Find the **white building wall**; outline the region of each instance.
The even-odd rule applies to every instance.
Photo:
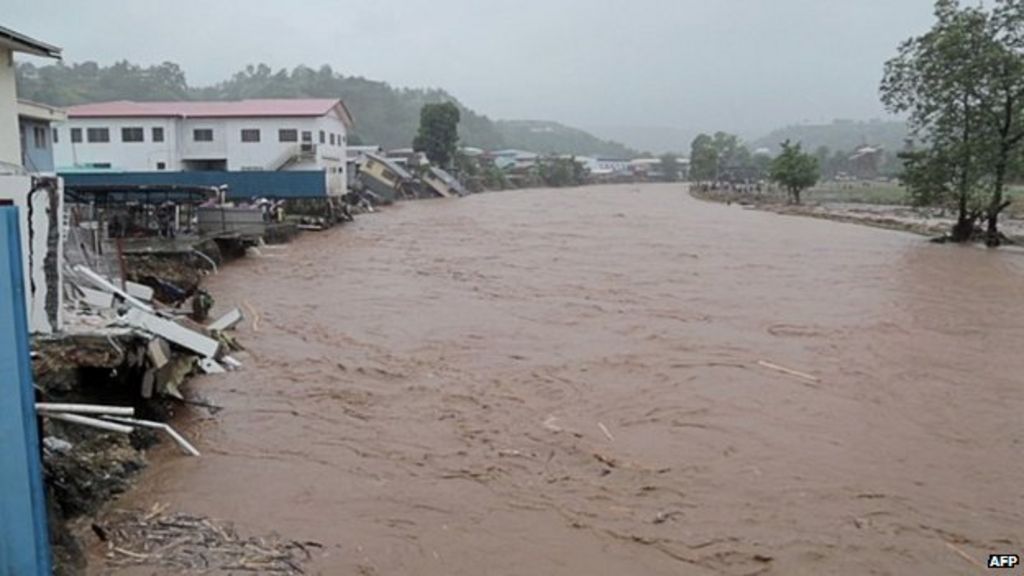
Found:
[[[0,201],[9,202],[18,208],[27,317],[30,332],[34,334],[49,334],[62,329],[63,297],[61,286],[61,276],[63,268],[63,248],[65,232],[63,226],[63,189],[59,179],[53,198],[46,189],[30,194],[34,177],[28,176],[0,175]],[[51,224],[55,220],[57,224],[57,240],[54,252],[50,251],[50,238]],[[55,278],[46,278],[46,256],[53,258]],[[47,300],[52,297],[56,298],[55,318],[47,312]]]
[[[178,153],[176,120],[166,118],[97,119],[72,119],[55,126],[58,132],[58,141],[54,146],[54,162],[57,170],[79,166],[99,164],[109,164],[111,169],[130,171],[155,171],[162,161],[165,170],[180,170],[180,157]],[[108,128],[110,132],[110,143],[90,143],[87,139],[87,130],[93,127]],[[140,127],[144,129],[144,142],[122,142],[122,129],[126,127]],[[155,127],[162,127],[164,131],[164,142],[153,142],[151,130]],[[72,143],[71,128],[81,128],[82,142]]]
[[[156,171],[159,162],[163,162],[167,171],[187,170],[189,160],[226,161],[226,169],[230,171],[277,169],[289,156],[299,152],[303,132],[310,133],[310,144],[316,147],[316,152],[309,161],[289,164],[285,170],[326,170],[330,194],[344,194],[346,190],[346,131],[344,123],[336,114],[332,113],[323,117],[197,118],[184,119],[168,118],[73,118],[58,126],[59,136],[54,152],[57,169],[108,163],[112,169],[127,171]],[[89,143],[86,130],[91,127],[105,127],[110,129],[110,143]],[[144,142],[123,142],[121,130],[126,127],[144,127]],[[213,129],[213,142],[196,142],[193,135],[196,129]],[[260,131],[260,142],[241,142],[242,129],[256,129]],[[279,142],[280,129],[295,129],[298,136],[298,142]],[[152,142],[152,127],[164,127],[164,142]],[[71,128],[81,128],[82,142],[72,143]],[[325,133],[324,144],[319,141],[320,130]],[[333,146],[330,134],[335,134]]]
[[[17,166],[22,165],[17,108],[17,101],[15,81],[15,68],[12,50],[0,47],[0,162]]]

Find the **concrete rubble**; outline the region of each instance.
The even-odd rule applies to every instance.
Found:
[[[43,436],[44,474],[49,492],[58,574],[78,574],[83,568],[83,557],[78,540],[69,532],[68,520],[95,512],[106,501],[127,489],[133,476],[145,466],[145,451],[163,434],[180,447],[183,453],[195,457],[201,453],[183,434],[164,422],[186,399],[183,386],[196,373],[216,374],[243,367],[239,361],[226,355],[237,346],[228,332],[243,319],[237,308],[208,328],[189,319],[174,303],[161,302],[162,292],[150,285],[108,277],[84,265],[66,265],[63,276],[64,332],[34,339],[33,358]]]

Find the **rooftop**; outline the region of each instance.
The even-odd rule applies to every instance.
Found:
[[[60,59],[62,50],[61,48],[53,46],[7,28],[0,26],[0,46],[16,52],[21,52],[41,56]]]
[[[63,109],[40,103],[19,99],[17,102],[17,110],[19,118],[27,118],[47,122],[57,122],[66,120],[66,113]]]
[[[69,118],[154,117],[201,118],[282,117],[321,117],[335,109],[346,125],[351,127],[353,119],[342,101],[338,99],[252,99],[236,101],[178,101],[156,102],[116,101],[86,104],[69,107],[67,113]]]

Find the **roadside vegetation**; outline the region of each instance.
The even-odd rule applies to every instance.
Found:
[[[907,117],[907,137],[899,151],[865,143],[853,150],[834,150],[822,144],[811,153],[805,152],[801,142],[781,141],[779,151],[761,147],[752,152],[735,136],[724,133],[698,136],[691,145],[691,176],[699,195],[719,200],[761,204],[784,202],[799,205],[808,195],[817,203],[874,204],[920,208],[923,215],[954,219],[943,239],[961,243],[980,241],[993,248],[1010,240],[999,228],[1003,219],[1024,216],[1024,104],[1024,1],[998,0],[988,4],[964,6],[957,0],[936,0],[934,26],[924,34],[907,39],[899,46],[896,56],[885,63],[879,94],[888,111]]]
[[[981,238],[990,246],[999,246],[1005,239],[999,230],[999,218],[1012,203],[1007,184],[1015,176],[1019,176],[1024,142],[1024,4],[1018,0],[996,0],[989,10],[984,5],[963,7],[957,0],[937,0],[935,7],[936,22],[926,34],[908,39],[899,48],[898,55],[886,63],[881,89],[882,101],[891,112],[909,115],[909,126],[917,145],[904,153],[905,167],[901,178],[915,204],[947,207],[956,212],[956,222],[949,236],[955,242],[966,242]]]

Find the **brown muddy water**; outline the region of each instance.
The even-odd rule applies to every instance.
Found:
[[[406,203],[230,266],[208,282],[222,308],[247,301],[260,315],[248,318],[237,334],[248,348],[243,372],[197,380],[192,389],[226,409],[215,417],[197,414],[187,427],[205,456],[189,460],[165,445],[122,506],[168,502],[173,510],[232,520],[244,534],[276,533],[326,545],[307,571],[325,574],[507,575],[742,574],[981,574],[989,553],[1024,553],[1024,258],[1009,253],[928,244],[919,236],[699,202],[681,186],[650,185],[496,193],[455,200]]]

